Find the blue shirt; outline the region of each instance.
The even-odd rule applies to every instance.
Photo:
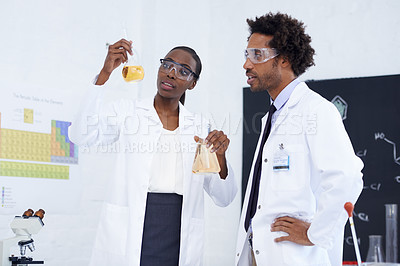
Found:
[[[274,102],[271,97],[271,104],[273,104],[277,110],[275,112],[272,117],[271,123],[271,127],[275,122],[279,115],[282,110],[282,108],[286,103],[290,97],[295,88],[300,82],[301,81],[297,78],[296,78],[283,89],[278,95]]]

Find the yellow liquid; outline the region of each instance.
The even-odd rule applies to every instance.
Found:
[[[192,168],[192,172],[195,173],[219,173],[221,170],[215,151],[214,153],[210,153],[212,146],[208,148],[207,148],[205,144],[202,144],[198,143],[195,156],[194,162]]]
[[[142,80],[144,77],[144,70],[142,66],[124,66],[122,71],[122,75],[125,81],[128,82],[134,82]]]

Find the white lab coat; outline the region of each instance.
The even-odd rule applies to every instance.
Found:
[[[363,187],[362,174],[363,163],[355,154],[339,113],[334,105],[309,89],[303,81],[297,85],[275,122],[263,150],[262,161],[262,169],[257,209],[252,221],[254,254],[258,266],[295,265],[330,265],[337,266],[342,265],[342,253],[344,226],[347,220],[347,215],[343,205],[348,201],[355,203]],[[285,215],[312,222],[308,232],[308,237],[315,246],[303,246],[287,241],[276,243],[274,239],[288,234],[281,232],[270,232],[270,226],[275,218]],[[252,182],[254,166],[258,153],[261,135],[254,156],[252,169],[250,173],[239,227],[236,256],[236,265],[244,266],[251,265],[251,258],[244,224]],[[289,171],[273,171],[274,159],[281,153],[280,144],[284,147],[283,151],[289,156]],[[262,128],[265,127],[267,114],[262,120]]]
[[[70,139],[78,145],[109,144],[118,140],[119,148],[114,173],[107,188],[108,193],[100,219],[97,235],[90,265],[101,265],[108,266],[112,265],[135,266],[139,265],[146,200],[148,189],[151,163],[162,128],[161,122],[153,106],[153,99],[139,101],[123,100],[109,104],[103,104],[103,87],[93,86],[86,97],[79,116],[69,129]],[[217,174],[207,175],[194,175],[191,170],[194,159],[196,145],[193,136],[207,137],[207,124],[200,116],[189,112],[184,106],[180,104],[179,123],[179,129],[183,160],[184,185],[181,227],[180,265],[202,265],[204,237],[204,189],[218,206],[226,206],[232,202],[237,192],[236,184],[231,167],[228,164],[228,176],[224,181]]]

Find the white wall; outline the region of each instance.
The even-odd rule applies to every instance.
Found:
[[[121,88],[109,94],[110,99],[123,96],[138,97],[154,96],[155,92],[155,78],[159,60],[175,45],[187,45],[193,47],[202,58],[204,69],[197,87],[187,94],[186,106],[193,111],[202,112],[214,118],[217,126],[229,134],[231,141],[229,157],[237,176],[239,187],[241,183],[242,117],[242,88],[247,85],[243,68],[243,53],[248,35],[246,19],[262,15],[269,11],[286,12],[303,21],[307,26],[306,30],[313,38],[312,44],[316,51],[316,65],[304,75],[303,79],[321,79],[400,74],[400,4],[399,0],[307,1],[258,0],[240,1],[205,0],[201,1],[121,0],[107,1],[103,0],[87,1],[14,0],[0,2],[0,78],[2,83],[65,90],[75,94],[78,101],[84,89],[101,67],[106,53],[106,43],[116,42],[122,36],[122,24],[126,24],[127,31],[141,55],[146,74],[144,81],[138,86],[124,85],[119,73],[115,73],[110,81]],[[94,151],[80,154],[81,176],[83,184],[83,194],[72,195],[82,199],[75,213],[63,214],[61,205],[59,213],[48,213],[45,218],[46,227],[35,237],[37,249],[33,257],[46,259],[46,265],[87,265],[96,225],[106,177],[111,174],[112,160],[109,154]],[[216,207],[207,199],[206,213],[207,221],[207,235],[205,265],[233,265],[236,235],[240,210],[240,196],[230,207],[223,209]],[[12,236],[9,226],[12,217],[0,214],[0,238]],[[7,90],[6,86],[0,88],[1,93]],[[26,199],[29,207],[29,194]]]

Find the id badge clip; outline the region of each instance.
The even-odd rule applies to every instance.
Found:
[[[279,150],[274,154],[273,165],[273,171],[288,171],[290,167],[289,160],[290,157],[289,156],[286,151],[284,146],[282,142],[280,145],[279,143]]]

